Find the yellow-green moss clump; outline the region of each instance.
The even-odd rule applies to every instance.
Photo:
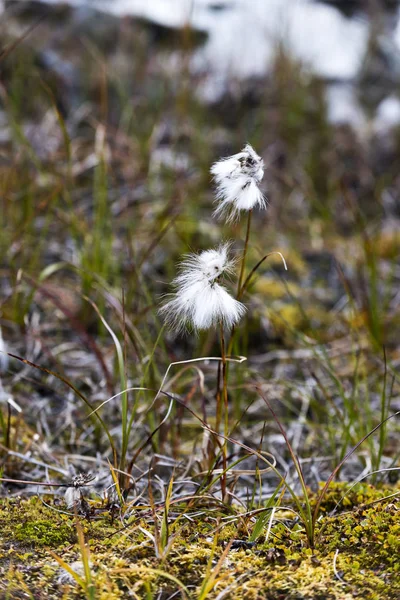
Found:
[[[0,557],[0,598],[98,598],[102,600],[125,598],[167,598],[176,591],[176,598],[198,598],[205,579],[211,584],[207,598],[216,598],[224,591],[224,598],[256,600],[348,600],[354,598],[374,600],[398,600],[400,596],[400,539],[399,504],[395,489],[358,485],[341,501],[334,516],[328,516],[346,491],[343,485],[333,485],[323,504],[315,549],[308,548],[301,526],[287,520],[291,513],[279,511],[267,541],[263,533],[255,545],[247,544],[254,523],[238,513],[236,521],[224,524],[223,515],[218,507],[203,503],[195,507],[175,507],[170,516],[169,545],[159,543],[157,552],[149,534],[154,535],[154,515],[144,506],[127,522],[113,521],[105,514],[89,522],[81,521],[86,541],[90,550],[90,567],[94,589],[93,597],[84,585],[85,577],[74,517],[59,512],[54,508],[46,506],[37,498],[24,499],[3,499],[0,504],[0,526],[2,533]],[[58,564],[56,557],[61,557],[81,579],[82,586]],[[228,543],[233,539],[237,542],[225,555],[214,582],[213,572]]]

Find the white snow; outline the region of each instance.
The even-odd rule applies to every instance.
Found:
[[[193,58],[196,67],[210,68],[214,78],[219,79],[231,76],[244,77],[263,74],[268,68],[274,55],[277,44],[283,41],[294,57],[307,64],[314,73],[329,78],[349,79],[355,76],[367,44],[368,26],[366,20],[348,19],[333,7],[308,0],[68,0],[71,5],[88,5],[119,16],[128,15],[137,16],[168,27],[178,28],[190,23],[193,28],[208,33],[208,40]],[[53,4],[59,0],[44,0]]]

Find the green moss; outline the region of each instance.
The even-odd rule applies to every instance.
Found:
[[[290,304],[282,304],[278,309],[270,314],[270,319],[277,335],[290,335],[290,330],[303,330],[306,325],[306,318],[298,305]]]
[[[286,284],[282,281],[266,276],[258,279],[254,285],[255,292],[263,294],[266,298],[274,300],[285,298],[290,298],[290,294],[296,297],[300,294],[300,288],[294,283],[290,282]]]
[[[32,548],[41,547],[55,548],[76,541],[76,533],[73,520],[63,514],[58,513],[56,509],[51,510],[42,503],[39,498],[32,498],[24,500],[15,498],[3,500],[0,509],[0,526],[4,540],[8,540],[12,547],[21,551],[31,552]]]
[[[353,598],[395,600],[400,597],[400,529],[397,497],[386,497],[397,491],[392,488],[378,488],[365,484],[358,484],[343,498],[347,488],[342,484],[332,484],[323,502],[315,550],[309,549],[300,523],[289,523],[293,515],[287,511],[278,511],[268,539],[263,534],[256,545],[230,550],[221,566],[215,585],[208,597],[215,598],[223,591],[229,597],[259,600],[349,600]],[[154,535],[154,522],[152,516],[139,513],[123,525],[117,521],[112,525],[106,516],[90,523],[82,522],[90,553],[91,571],[96,590],[96,598],[113,600],[130,596],[140,598],[155,597],[161,592],[166,595],[179,591],[178,581],[191,590],[190,598],[197,598],[210,561],[215,568],[226,544],[233,539],[246,541],[242,531],[252,532],[253,521],[245,522],[238,508],[237,521],[224,524],[222,511],[215,512],[203,507],[185,519],[172,520],[170,530],[174,538],[168,551],[162,556],[157,556],[153,542],[144,534],[144,529]],[[77,584],[65,577],[50,550],[74,568],[83,559],[75,535],[75,525],[72,519],[45,506],[35,497],[28,500],[13,499],[1,501],[0,522],[3,533],[0,562],[4,581],[11,598],[17,589],[37,597],[84,598],[84,593]],[[218,530],[218,544],[213,550],[213,539]],[[178,509],[184,512],[189,510],[183,505]]]
[[[26,542],[35,546],[39,545],[44,546],[56,547],[63,543],[72,541],[73,530],[68,525],[58,525],[58,527],[54,527],[54,523],[53,521],[42,519],[44,520],[36,520],[33,522],[28,521],[15,525],[15,539],[21,542]]]
[[[396,230],[388,231],[383,230],[378,234],[374,240],[374,249],[377,255],[382,258],[389,259],[395,259],[398,257],[400,250],[400,232]]]

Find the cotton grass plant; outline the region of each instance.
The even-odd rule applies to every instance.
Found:
[[[264,175],[264,161],[255,151],[250,144],[246,144],[240,153],[218,160],[212,165],[211,170],[216,186],[216,195],[214,217],[226,217],[228,222],[238,220],[242,211],[250,212],[257,206],[262,209],[266,208],[266,202],[264,196],[259,187]]]
[[[217,248],[204,251],[197,255],[191,254],[186,256],[179,267],[180,273],[173,281],[176,290],[172,297],[161,307],[160,312],[165,318],[167,324],[173,331],[180,333],[189,327],[196,331],[213,328],[219,331],[221,349],[222,371],[222,400],[219,392],[217,396],[216,429],[219,430],[223,405],[224,409],[224,433],[227,437],[229,432],[227,379],[227,366],[225,346],[225,329],[234,327],[238,323],[245,312],[245,306],[231,296],[224,286],[220,283],[224,275],[232,274],[234,267],[234,262],[229,257],[230,243],[223,243]],[[226,469],[227,450],[225,441],[222,448],[223,469]],[[222,491],[225,495],[224,484]]]
[[[231,353],[234,330],[246,312],[246,308],[240,300],[246,287],[255,271],[266,257],[253,268],[243,285],[247,253],[250,236],[251,214],[255,207],[266,208],[266,201],[259,186],[264,174],[264,162],[250,144],[246,144],[241,152],[219,160],[212,165],[211,170],[216,186],[215,208],[213,216],[219,218],[225,218],[228,224],[237,221],[243,211],[248,215],[246,236],[237,283],[236,300],[221,283],[228,276],[234,280],[236,261],[229,256],[232,242],[223,242],[216,248],[185,256],[178,267],[179,273],[172,283],[175,289],[174,293],[167,296],[159,311],[169,329],[178,335],[191,330],[195,332],[212,328],[217,331],[220,339],[222,370],[222,393],[217,392],[216,430],[219,431],[223,411],[224,431],[224,440],[222,448],[223,471],[227,469],[227,438],[229,434],[229,418],[227,372],[226,330],[230,331],[228,354]],[[224,477],[222,481],[221,490],[224,498],[225,494]],[[286,269],[286,264],[281,254],[283,261]]]
[[[180,273],[172,282],[177,290],[170,300],[164,304],[160,310],[160,314],[164,316],[167,324],[173,331],[180,333],[190,327],[197,331],[219,326],[230,328],[238,323],[245,312],[245,306],[233,298],[221,283],[223,277],[233,273],[234,261],[229,258],[230,243],[223,243],[217,248],[204,251],[199,254],[189,254],[184,258],[179,267]]]
[[[247,217],[246,233],[240,263],[239,275],[237,281],[237,300],[241,299],[254,273],[271,253],[264,256],[245,279],[246,260],[250,241],[251,224],[253,211],[256,207],[263,210],[267,207],[266,199],[260,188],[264,175],[264,161],[248,142],[239,153],[220,159],[213,164],[210,170],[215,183],[216,192],[214,216],[221,219],[225,218],[228,223],[233,223],[238,221],[243,212]],[[235,324],[232,325],[228,350],[228,354],[232,352],[235,330]],[[283,262],[285,269],[288,268],[282,254],[278,252]]]

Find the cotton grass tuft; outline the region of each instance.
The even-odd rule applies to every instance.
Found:
[[[239,216],[241,210],[249,211],[256,207],[265,208],[266,204],[264,197],[259,186],[264,174],[264,163],[262,159],[255,151],[250,144],[246,144],[242,151],[229,157],[221,159],[212,165],[211,170],[216,186],[216,208],[213,214],[218,217],[226,217],[228,222],[235,221]]]
[[[225,243],[216,248],[204,251],[199,254],[191,254],[186,256],[179,267],[180,273],[173,281],[176,291],[171,299],[161,307],[160,312],[170,329],[178,333],[190,328],[201,330],[216,326],[221,323],[228,328],[236,325],[246,310],[244,305],[233,298],[220,282],[223,275],[232,274],[234,263],[229,257],[230,243]]]

